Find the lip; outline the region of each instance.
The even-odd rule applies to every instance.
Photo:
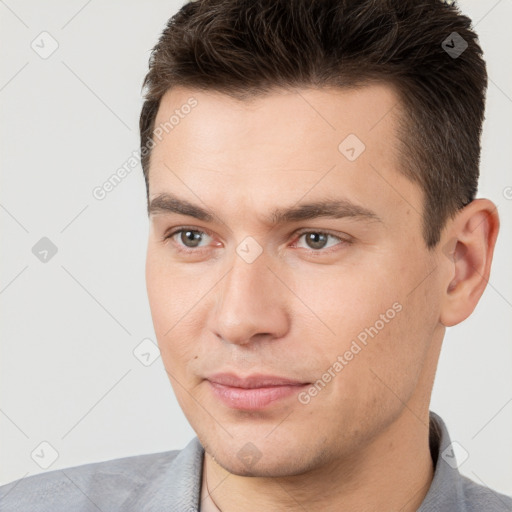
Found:
[[[260,410],[279,400],[281,400],[299,392],[300,389],[311,384],[291,379],[277,376],[257,374],[241,377],[227,373],[222,373],[213,375],[207,378],[209,386],[215,396],[222,402],[229,407],[234,409],[253,410]]]

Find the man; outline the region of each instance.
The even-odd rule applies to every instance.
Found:
[[[443,421],[428,408],[445,328],[460,323],[472,313],[487,284],[499,223],[495,205],[487,199],[475,199],[479,170],[480,137],[487,80],[485,64],[469,19],[439,0],[230,0],[202,0],[186,4],[169,22],[152,54],[140,124],[142,160],[147,189],[150,225],[146,278],[153,321],[164,365],[179,403],[198,436],[184,450],[132,457],[49,472],[1,487],[2,510],[99,510],[252,511],[260,510],[355,511],[512,511],[512,499],[461,476],[453,462],[453,448]]]

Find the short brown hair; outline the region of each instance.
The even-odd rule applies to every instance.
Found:
[[[142,164],[148,194],[150,153],[147,149],[162,96],[172,87],[181,86],[221,92],[241,100],[271,92],[274,88],[314,87],[331,86],[350,88],[378,81],[393,84],[400,97],[400,121],[397,136],[400,142],[401,172],[420,186],[424,193],[423,218],[423,235],[427,247],[432,248],[437,244],[447,219],[474,199],[478,185],[481,129],[484,116],[487,73],[481,49],[469,18],[461,14],[456,7],[438,0],[198,0],[184,5],[169,21],[151,54],[148,73],[144,79],[145,98],[140,117]],[[446,50],[456,44],[466,49],[458,56]]]

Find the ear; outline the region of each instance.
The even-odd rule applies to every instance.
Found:
[[[488,199],[476,199],[458,212],[443,235],[440,245],[442,253],[440,260],[443,265],[447,265],[446,280],[440,320],[444,326],[448,327],[458,324],[464,320],[472,313],[485,289],[489,278],[493,253],[499,229],[499,218],[496,205]]]

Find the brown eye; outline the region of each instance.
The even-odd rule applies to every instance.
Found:
[[[299,236],[298,241],[299,246],[307,249],[311,249],[319,252],[323,249],[328,249],[340,243],[343,244],[344,240],[337,236],[324,232],[308,231],[310,232],[304,232]],[[299,244],[300,240],[304,240],[305,241]]]
[[[313,249],[320,249],[324,248],[327,243],[328,235],[321,233],[315,233],[314,232],[305,234],[305,238],[307,245]]]
[[[180,235],[180,239],[183,244],[187,247],[192,248],[198,247],[201,241],[202,241],[202,237],[203,233],[199,231],[191,230],[181,230]]]
[[[163,242],[169,240],[173,243],[170,246],[173,250],[179,253],[192,255],[195,254],[197,255],[211,249],[219,246],[219,244],[212,244],[215,237],[211,234],[199,229],[193,229],[189,227],[181,227],[163,235]]]

